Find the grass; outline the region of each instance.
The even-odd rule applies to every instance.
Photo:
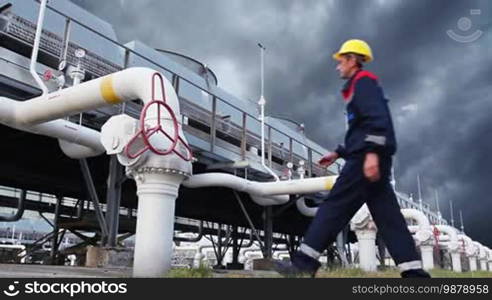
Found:
[[[383,271],[373,272],[366,272],[360,269],[356,268],[352,268],[348,269],[339,269],[328,271],[322,271],[318,272],[317,277],[324,278],[400,278],[400,272],[396,269],[390,268]],[[492,272],[485,271],[463,272],[459,273],[449,270],[439,269],[435,269],[430,271],[432,277],[435,278],[492,278]]]
[[[192,269],[184,268],[177,268],[171,269],[171,271],[164,277],[171,278],[208,278],[213,277],[212,270],[209,268],[202,266],[198,267],[200,268],[190,268]]]
[[[280,277],[277,273],[265,271],[222,271],[218,273],[206,267],[202,266],[199,268],[190,269],[180,268],[173,269],[165,276],[169,278],[212,278],[216,277],[225,278],[276,278]],[[401,278],[398,269],[390,268],[383,271],[373,272],[367,272],[357,268],[345,268],[347,269],[321,270],[317,273],[317,278]],[[432,277],[439,278],[492,278],[492,272],[484,271],[467,272],[457,273],[450,270],[436,269],[430,272]]]

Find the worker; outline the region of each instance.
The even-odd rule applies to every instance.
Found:
[[[326,168],[340,158],[346,161],[333,188],[320,206],[297,251],[293,254],[291,262],[274,262],[275,269],[280,273],[287,276],[306,274],[314,277],[320,265],[318,258],[325,249],[335,241],[337,235],[347,224],[363,204],[367,204],[378,230],[403,277],[431,277],[422,268],[422,264],[413,239],[408,229],[390,182],[392,158],[396,151],[396,141],[390,112],[377,76],[363,69],[364,64],[371,62],[373,58],[372,50],[366,42],[356,39],[352,39],[345,42],[337,53],[333,54],[333,58],[339,62],[336,69],[346,82],[342,90],[342,95],[346,108],[346,115],[348,126],[344,145],[339,145],[336,150],[323,156],[318,163]]]

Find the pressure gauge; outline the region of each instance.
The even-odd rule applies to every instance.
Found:
[[[84,49],[78,48],[80,49],[76,49],[74,54],[75,54],[76,57],[80,59],[81,58],[82,58],[86,55],[86,51]]]
[[[67,63],[66,60],[62,60],[62,62],[61,60],[58,66],[58,70],[61,71],[65,69]]]

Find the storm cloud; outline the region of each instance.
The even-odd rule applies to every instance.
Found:
[[[343,83],[337,76],[331,54],[348,38],[366,39],[374,49],[375,61],[366,67],[377,74],[390,102],[398,138],[399,150],[395,158],[395,168],[398,190],[416,195],[418,173],[422,179],[424,200],[435,207],[434,190],[439,191],[441,210],[449,222],[449,201],[453,202],[455,209],[455,224],[459,225],[458,211],[462,209],[465,231],[474,239],[492,246],[489,218],[492,211],[492,199],[490,193],[492,162],[492,100],[490,95],[492,76],[492,38],[490,22],[492,5],[487,0],[465,1],[432,0],[404,1],[375,0],[371,1],[313,0],[308,1],[280,0],[207,0],[128,1],[122,0],[73,0],[113,25],[120,41],[139,40],[153,47],[173,50],[193,57],[207,64],[219,77],[219,86],[243,99],[255,101],[259,98],[259,41],[266,46],[266,86],[267,110],[270,114],[284,116],[305,123],[308,136],[327,148],[332,148],[343,139],[344,131],[343,104],[338,93]],[[448,30],[469,38],[479,29],[483,34],[473,41],[461,42],[448,36]]]

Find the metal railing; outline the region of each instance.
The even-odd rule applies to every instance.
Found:
[[[192,81],[184,77],[177,74],[167,67],[154,61],[138,52],[99,32],[69,16],[53,7],[48,4],[47,8],[58,15],[65,18],[64,38],[57,40],[64,45],[70,45],[69,41],[67,41],[70,37],[71,24],[76,24],[92,33],[116,46],[124,52],[124,60],[123,65],[119,66],[113,63],[109,63],[110,68],[103,68],[101,64],[97,64],[97,68],[117,70],[119,68],[127,68],[130,56],[133,55],[155,66],[172,74],[174,84],[179,94],[179,81],[184,81],[212,98],[211,131],[211,149],[212,151],[216,141],[216,123],[218,115],[216,109],[218,101],[224,103],[241,114],[243,122],[240,126],[242,134],[240,152],[241,158],[245,158],[247,145],[246,140],[248,134],[247,125],[247,118],[251,118],[258,121],[257,117],[241,109],[241,108],[211,92],[208,88],[204,88]],[[314,163],[312,158],[315,156],[321,157],[324,153],[320,153],[305,143],[283,132],[274,126],[266,123],[266,135],[271,137],[275,132],[287,138],[288,142],[288,157],[291,162],[296,155],[293,150],[294,142],[307,149],[307,171],[309,176],[313,175],[313,170],[320,174],[324,169]],[[61,62],[64,53],[65,52],[71,53],[70,49],[66,50],[66,46],[62,46],[57,52]],[[267,151],[269,164],[272,166],[272,151]],[[271,150],[274,146],[270,137],[267,145],[267,149]],[[74,59],[69,54],[67,58]],[[93,55],[99,61],[99,57]],[[75,47],[71,47],[72,51]]]

